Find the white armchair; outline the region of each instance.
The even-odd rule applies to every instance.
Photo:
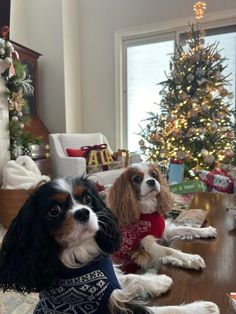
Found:
[[[79,134],[50,134],[49,137],[51,159],[52,163],[53,175],[55,177],[76,176],[83,175],[86,171],[86,159],[82,157],[68,157],[66,151],[67,148],[72,148],[77,149],[83,146],[92,146],[97,144],[101,144],[105,143],[111,153],[113,153],[105,136],[100,133],[83,133]],[[104,185],[108,184],[112,184],[117,177],[121,174],[124,169],[113,169],[115,170],[110,170],[94,173],[90,177],[91,179]]]

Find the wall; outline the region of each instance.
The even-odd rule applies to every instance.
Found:
[[[66,133],[77,133],[82,132],[82,117],[81,113],[82,111],[80,99],[80,57],[79,34],[79,21],[78,17],[79,7],[79,0],[66,0],[62,1],[63,23],[63,31],[64,53],[64,65],[65,97]]]
[[[51,132],[64,132],[66,128],[65,113],[65,100],[64,77],[63,23],[62,16],[62,0],[11,0],[11,39],[16,42],[32,49],[42,54],[39,60],[40,99],[41,117],[45,124]]]

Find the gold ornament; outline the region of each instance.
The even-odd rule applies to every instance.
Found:
[[[202,149],[201,151],[201,155],[204,157],[206,157],[208,155],[208,151],[206,149]]]
[[[22,111],[22,107],[25,105],[25,101],[23,97],[23,92],[21,89],[20,91],[16,93],[14,91],[12,94],[13,97],[9,100],[9,110],[11,110]]]

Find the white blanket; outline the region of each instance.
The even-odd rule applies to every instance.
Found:
[[[41,174],[41,173],[34,161],[28,156],[21,156],[14,160],[9,160],[3,168],[3,183],[2,188],[9,189],[28,189],[33,188],[39,183],[44,180],[46,181],[50,181],[49,177]]]

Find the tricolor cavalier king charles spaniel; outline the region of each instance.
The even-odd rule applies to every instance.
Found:
[[[205,228],[197,228],[177,226],[164,218],[165,214],[169,212],[173,204],[172,197],[166,181],[155,164],[141,163],[132,165],[126,169],[114,183],[109,194],[109,206],[119,221],[123,240],[120,248],[118,252],[114,253],[113,258],[115,262],[121,265],[123,271],[127,273],[131,272],[135,272],[140,268],[146,270],[150,268],[158,268],[159,261],[165,264],[170,264],[184,268],[195,269],[205,268],[204,260],[198,255],[187,254],[177,250],[158,244],[157,239],[164,239],[168,242],[176,238],[189,238],[187,239],[216,237],[216,229],[210,226]]]
[[[94,184],[86,178],[78,178],[56,179],[41,186],[31,195],[11,224],[4,238],[0,253],[0,288],[5,291],[12,290],[23,293],[39,292],[39,300],[33,314],[58,314],[62,313],[95,314],[115,313],[158,314],[196,313],[201,314],[219,313],[218,308],[214,303],[201,301],[179,306],[155,307],[144,306],[134,299],[139,295],[143,295],[144,290],[151,296],[156,296],[168,290],[172,283],[171,279],[164,275],[147,274],[143,275],[130,274],[125,276],[118,270],[114,269],[109,255],[113,253],[119,248],[121,239],[117,222],[115,217],[98,195]]]

